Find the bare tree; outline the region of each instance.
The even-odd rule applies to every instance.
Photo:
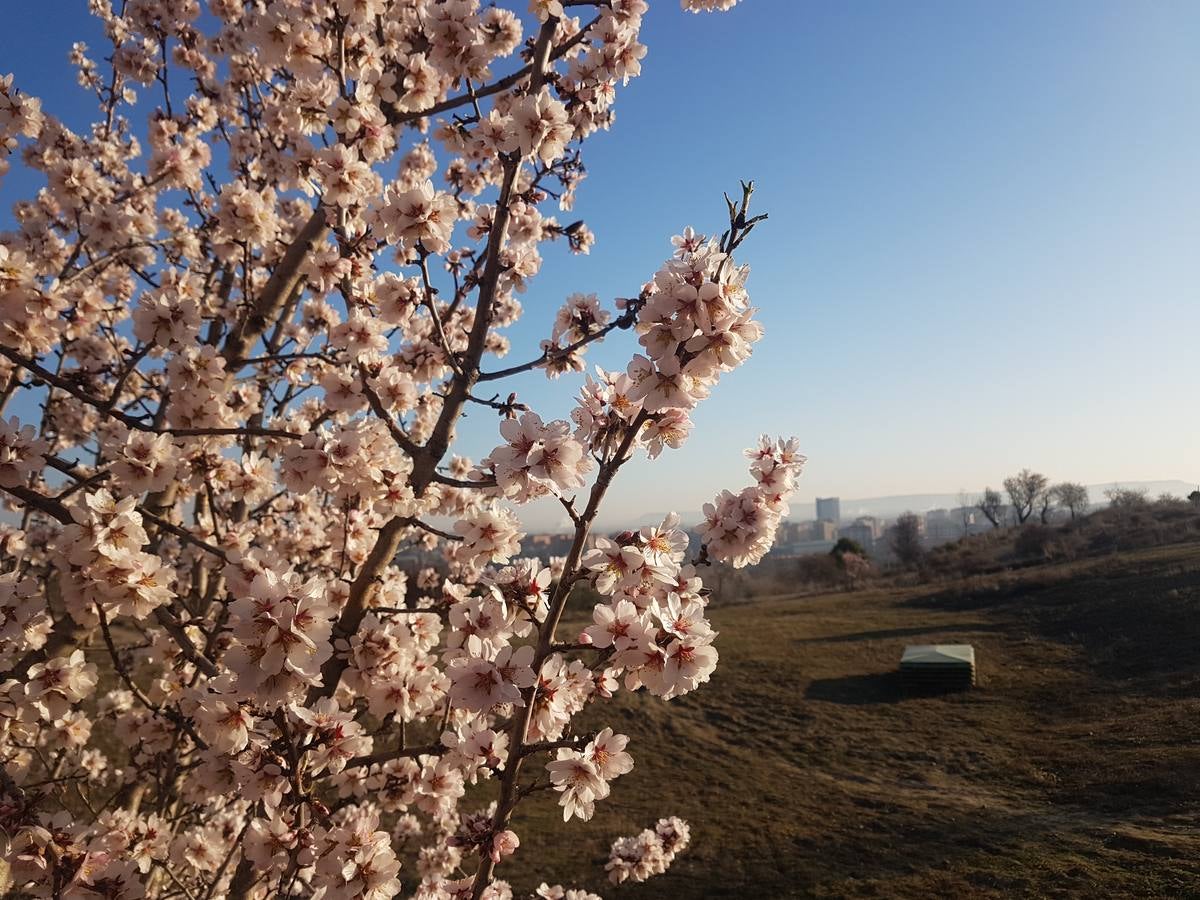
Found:
[[[915,565],[922,558],[924,551],[921,542],[921,525],[919,517],[914,512],[904,512],[896,521],[891,534],[891,546],[900,562],[907,566]]]
[[[970,533],[971,527],[974,523],[974,510],[976,507],[970,494],[964,490],[960,490],[958,495],[959,513],[963,534],[966,535]]]
[[[1105,496],[1110,502],[1110,506],[1115,509],[1125,510],[1143,507],[1149,502],[1146,490],[1141,488],[1126,488],[1117,486],[1104,491]]]
[[[1053,486],[1050,491],[1058,505],[1068,510],[1073,521],[1078,515],[1086,510],[1089,504],[1089,497],[1087,489],[1083,484],[1068,482],[1062,482]]]
[[[1003,484],[1016,514],[1019,524],[1023,524],[1030,516],[1039,498],[1046,490],[1048,483],[1046,476],[1024,468],[1020,473],[1005,479]]]
[[[1039,512],[1040,521],[1043,525],[1048,524],[1048,520],[1051,509],[1055,507],[1056,497],[1052,490],[1048,487],[1038,495],[1036,502]]]
[[[984,490],[983,496],[976,505],[979,509],[995,528],[1001,527],[1001,519],[1004,514],[1002,497],[999,492],[989,487]]]

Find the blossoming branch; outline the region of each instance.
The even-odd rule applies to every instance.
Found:
[[[592,533],[604,499],[621,468],[638,453],[665,464],[692,432],[691,413],[762,337],[735,252],[764,216],[750,214],[751,184],[727,203],[727,224],[711,237],[686,228],[653,278],[611,304],[585,292],[568,295],[538,349],[518,352],[508,337],[550,244],[587,254],[596,238],[582,220],[567,221],[583,183],[585,138],[612,125],[617,92],[641,71],[643,0],[533,0],[528,16],[473,0],[209,0],[90,0],[107,46],[75,45],[70,59],[98,114],[82,131],[53,116],[10,75],[0,79],[0,177],[18,164],[45,184],[13,207],[13,229],[0,235],[0,492],[16,517],[0,525],[0,890],[51,898],[509,898],[498,865],[539,866],[520,855],[518,804],[558,801],[564,820],[590,818],[633,767],[638,737],[581,727],[579,714],[630,690],[670,700],[703,686],[719,661],[701,575],[708,560],[750,565],[768,551],[803,462],[793,441],[764,439],[750,452],[752,485],[708,504],[695,559],[676,515],[611,538]],[[613,335],[631,344],[626,368],[586,374],[569,419],[547,421],[499,383],[523,372],[584,373],[587,347]],[[690,839],[687,823],[667,817],[637,837],[618,839],[607,868],[614,883],[662,873]],[[547,565],[522,555],[521,506],[544,496],[560,504],[574,526],[569,553]],[[458,420],[475,405],[498,417],[497,447],[477,462],[455,453]],[[600,595],[581,634],[563,635],[562,618],[585,584]],[[683,0],[690,12],[730,8],[734,0]],[[543,884],[540,897],[595,896]],[[407,549],[438,562],[405,568]]]

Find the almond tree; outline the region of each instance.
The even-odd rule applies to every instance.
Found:
[[[1060,506],[1068,509],[1072,520],[1076,519],[1079,514],[1086,511],[1090,502],[1088,488],[1081,483],[1061,482],[1050,488],[1049,492]]]
[[[750,214],[751,185],[726,204],[727,224],[713,237],[686,228],[656,275],[611,305],[582,292],[567,297],[535,352],[512,347],[507,336],[549,243],[586,254],[595,239],[582,220],[564,224],[585,174],[581,143],[612,123],[616,90],[641,72],[643,0],[533,0],[529,17],[471,0],[208,0],[90,0],[110,44],[98,52],[77,43],[71,60],[99,108],[92,127],[75,132],[6,77],[0,82],[0,172],[20,163],[46,184],[13,207],[14,228],[0,237],[1,490],[13,514],[0,527],[0,826],[10,891],[44,897],[499,897],[512,895],[494,869],[519,848],[517,804],[557,796],[565,819],[589,817],[633,764],[628,736],[582,728],[578,714],[626,689],[672,699],[706,682],[718,661],[700,573],[708,560],[750,565],[768,550],[803,461],[793,442],[764,439],[750,453],[751,485],[706,505],[696,560],[676,517],[608,540],[592,529],[612,480],[636,453],[666,461],[691,432],[690,412],[762,337],[734,253],[763,217]],[[545,421],[501,383],[520,372],[583,372],[587,347],[621,330],[638,336],[627,369],[586,377],[570,421]],[[519,506],[539,497],[556,497],[575,527],[568,556],[546,564],[520,555]],[[661,872],[687,840],[685,823],[663,818],[657,829],[614,846],[614,881]],[[476,462],[454,453],[458,419],[477,406],[498,416],[498,447]],[[604,595],[582,635],[563,635],[559,625],[579,585]],[[407,549],[441,553],[440,566],[404,567]],[[734,0],[683,0],[689,11],[731,7]]]
[[[1001,521],[1005,514],[1003,499],[998,491],[989,487],[984,490],[983,494],[975,506],[980,510],[995,529],[1001,527]]]
[[[1033,512],[1036,505],[1046,492],[1049,484],[1046,476],[1023,468],[1018,474],[1004,479],[1003,485],[1016,515],[1019,524],[1023,524]]]

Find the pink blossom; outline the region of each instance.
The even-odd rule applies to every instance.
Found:
[[[502,648],[493,659],[470,657],[453,660],[447,671],[451,681],[449,696],[456,706],[475,712],[485,712],[501,704],[525,705],[520,691],[534,684],[534,676],[531,668],[534,652],[533,647],[525,646],[514,650],[509,647]]]

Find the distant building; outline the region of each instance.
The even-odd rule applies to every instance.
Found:
[[[864,526],[870,529],[873,541],[878,539],[884,534],[884,524],[882,520],[874,516],[860,516],[855,519],[855,524]]]
[[[939,544],[958,539],[965,533],[962,517],[955,510],[941,509],[929,510],[925,515],[925,533],[927,541],[931,544]]]
[[[784,547],[798,543],[806,539],[808,530],[807,523],[802,524],[789,521],[783,521],[780,525],[776,535],[775,546]]]
[[[840,510],[840,498],[836,497],[829,498],[816,498],[816,519],[835,523],[839,523],[841,519]]]
[[[826,520],[818,520],[811,523],[810,540],[814,541],[829,542],[835,541],[838,536],[838,527],[835,522]]]
[[[796,522],[784,521],[780,526],[773,546],[768,556],[775,558],[792,557],[825,552],[833,547],[836,536],[836,528],[832,523],[816,522]]]
[[[854,541],[866,551],[870,552],[874,547],[877,538],[876,527],[860,518],[855,523],[843,526],[838,529],[838,536]]]

